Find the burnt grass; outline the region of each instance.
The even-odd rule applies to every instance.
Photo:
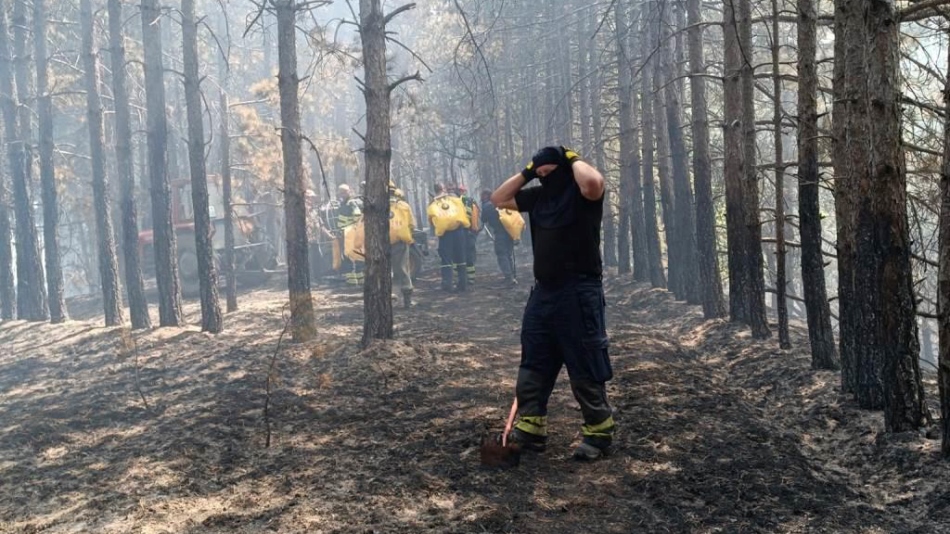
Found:
[[[195,532],[406,533],[749,532],[950,532],[950,493],[944,483],[950,471],[937,454],[939,444],[920,433],[885,435],[880,413],[862,412],[838,392],[836,373],[810,371],[803,327],[793,327],[794,350],[780,352],[775,341],[752,341],[745,329],[721,321],[703,322],[697,309],[673,301],[671,296],[615,277],[606,281],[615,378],[609,388],[620,428],[612,455],[591,465],[572,462],[569,452],[579,439],[580,415],[563,375],[551,401],[551,441],[544,455],[524,453],[519,467],[487,470],[478,463],[481,439],[501,431],[512,399],[519,353],[518,328],[528,288],[505,289],[494,272],[482,271],[473,292],[463,295],[440,294],[435,272],[424,274],[411,312],[396,308],[397,339],[359,351],[362,295],[337,286],[315,289],[320,339],[306,345],[283,345],[269,381],[267,370],[284,324],[286,294],[275,286],[240,295],[242,310],[226,316],[226,332],[212,337],[189,327],[137,332],[101,327],[96,317],[53,326],[11,322],[0,325],[0,532]],[[197,324],[195,303],[188,305],[188,324]]]

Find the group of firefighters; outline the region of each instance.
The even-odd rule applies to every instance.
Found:
[[[469,196],[466,186],[449,187],[437,182],[433,189],[433,197],[426,210],[428,221],[438,241],[442,290],[449,292],[465,292],[474,280],[476,269],[476,245],[478,236],[484,229],[493,241],[500,271],[509,286],[517,284],[514,256],[514,247],[520,238],[526,222],[516,210],[497,210],[490,200],[491,191],[482,191],[480,202]],[[311,244],[311,264],[319,264],[325,247],[331,250],[332,272],[341,272],[348,285],[363,287],[364,231],[361,200],[346,183],[338,187],[336,201],[323,217],[314,202],[317,194],[308,190],[308,239]],[[411,255],[416,233],[415,218],[403,192],[389,181],[391,258],[393,274],[393,289],[401,291],[404,307],[411,307],[413,289]]]

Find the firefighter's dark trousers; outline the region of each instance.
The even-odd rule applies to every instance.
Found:
[[[448,291],[452,289],[453,271],[457,272],[458,278],[456,289],[460,291],[467,291],[467,274],[465,258],[465,249],[467,228],[461,228],[445,232],[439,239],[438,250],[441,262],[442,289]]]
[[[609,445],[614,429],[612,411],[607,399],[605,383],[613,377],[609,359],[605,320],[605,299],[600,278],[575,276],[556,286],[546,286],[537,282],[532,291],[524,313],[521,337],[522,357],[516,388],[520,417],[516,428],[534,435],[546,435],[547,404],[562,366],[567,368],[573,394],[580,405],[584,421],[582,431],[585,441],[591,440],[599,446]]]

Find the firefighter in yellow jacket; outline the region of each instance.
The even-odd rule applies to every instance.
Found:
[[[449,292],[453,291],[453,270],[457,271],[458,281],[454,291],[461,292],[467,291],[468,286],[465,251],[466,233],[471,224],[466,212],[465,207],[459,197],[448,194],[444,185],[437,183],[434,187],[435,199],[428,205],[427,214],[439,240],[438,250],[441,260],[442,290]]]
[[[391,257],[393,277],[393,290],[399,289],[403,297],[403,308],[410,308],[413,289],[411,275],[410,250],[413,243],[413,230],[415,225],[411,207],[406,201],[401,190],[397,189],[391,180],[389,185],[390,199],[390,231]]]

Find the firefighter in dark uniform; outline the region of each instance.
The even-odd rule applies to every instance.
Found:
[[[571,151],[562,147],[547,147],[538,151],[524,170],[508,179],[490,197],[497,208],[516,209],[529,215],[534,261],[535,282],[524,313],[521,333],[522,355],[516,387],[520,415],[510,438],[527,450],[544,451],[547,440],[547,404],[562,365],[567,367],[572,391],[583,413],[582,442],[572,454],[577,460],[596,460],[610,448],[615,426],[606,392],[606,382],[612,378],[605,322],[605,300],[602,282],[603,269],[600,248],[605,182],[602,174]],[[536,178],[541,182],[539,187],[524,187]]]
[[[476,272],[477,248],[477,239],[481,229],[481,209],[475,199],[469,196],[466,185],[459,185],[457,190],[459,198],[461,199],[470,222],[470,226],[464,234],[465,260],[468,283],[473,283]]]

